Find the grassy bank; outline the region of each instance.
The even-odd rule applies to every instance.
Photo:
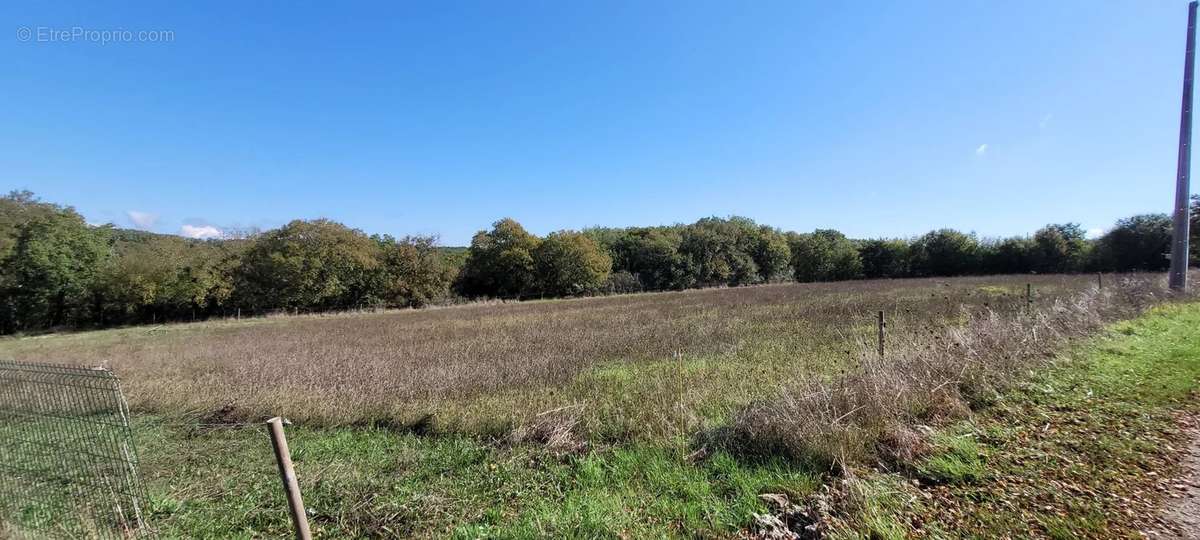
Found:
[[[908,535],[945,538],[1047,537],[1052,538],[1094,538],[1139,537],[1142,530],[1163,528],[1155,516],[1181,447],[1185,446],[1177,417],[1200,412],[1200,303],[1161,306],[1137,319],[1113,325],[1106,336],[1075,347],[1055,367],[1041,373],[967,421],[948,427],[935,437],[933,453],[902,474],[871,473],[856,481],[856,489],[877,502],[868,516],[848,505],[826,516],[840,535],[852,537],[883,531],[888,536]]]

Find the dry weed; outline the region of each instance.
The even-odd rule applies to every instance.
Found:
[[[1053,360],[1054,353],[1065,341],[1096,331],[1107,321],[1129,317],[1168,296],[1160,277],[1125,277],[1104,291],[1091,288],[1041,303],[1041,307],[1006,314],[993,309],[963,313],[965,323],[905,335],[893,340],[883,358],[879,358],[873,345],[859,344],[859,362],[855,369],[833,377],[803,373],[787,384],[775,397],[750,404],[735,415],[733,440],[751,452],[770,450],[839,470],[874,457],[893,462],[909,462],[920,455],[922,445],[917,426],[969,415],[969,405],[984,402],[1028,370]]]

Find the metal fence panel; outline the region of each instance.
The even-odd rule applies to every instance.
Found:
[[[137,475],[137,457],[132,440],[127,405],[115,375],[107,369],[0,361],[0,536],[84,538],[127,538],[148,536],[143,517],[144,491]]]

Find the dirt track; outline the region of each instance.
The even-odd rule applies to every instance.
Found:
[[[1189,436],[1190,442],[1181,459],[1181,476],[1168,482],[1168,497],[1164,508],[1163,521],[1171,530],[1167,532],[1147,532],[1149,537],[1159,539],[1173,539],[1200,540],[1200,416],[1182,419],[1185,431]]]

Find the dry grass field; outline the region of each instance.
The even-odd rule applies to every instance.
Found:
[[[0,359],[110,366],[123,379],[134,410],[167,415],[197,415],[217,423],[281,415],[313,425],[381,424],[502,436],[549,413],[561,420],[563,413],[596,440],[658,440],[728,422],[733,411],[766,394],[795,373],[837,374],[874,351],[876,311],[887,311],[889,334],[900,342],[962,320],[975,311],[1017,312],[1025,308],[1025,284],[1032,284],[1038,306],[1096,286],[1095,275],[1057,276],[1045,275],[775,285],[566,300],[471,305],[413,311],[284,317],[131,328],[0,340]]]
[[[1137,529],[1118,509],[1148,481],[1144,471],[1171,472],[1162,440],[1173,440],[1172,415],[1195,389],[1195,304],[1165,293],[1162,275],[1104,276],[1104,290],[1096,290],[1096,276],[1011,276],[779,285],[536,302],[478,304],[413,311],[285,316],[0,339],[0,359],[111,366],[122,379],[135,413],[133,429],[147,490],[147,522],[164,538],[288,537],[290,526],[269,444],[259,421],[276,413],[297,421],[288,431],[310,521],[317,538],[776,538],[809,525],[840,539],[987,536],[1104,537],[1106,531]],[[1058,481],[1092,483],[1109,497],[1057,493]],[[888,355],[876,356],[876,312],[888,313]],[[1045,455],[1082,453],[1091,468],[1065,467]],[[1046,494],[1010,488],[1026,477],[1046,477]],[[1073,410],[1070,429],[1047,429],[1049,417]],[[1026,284],[1034,289],[1032,310],[1025,301]],[[1158,499],[1146,496],[1138,508],[1151,509]]]

